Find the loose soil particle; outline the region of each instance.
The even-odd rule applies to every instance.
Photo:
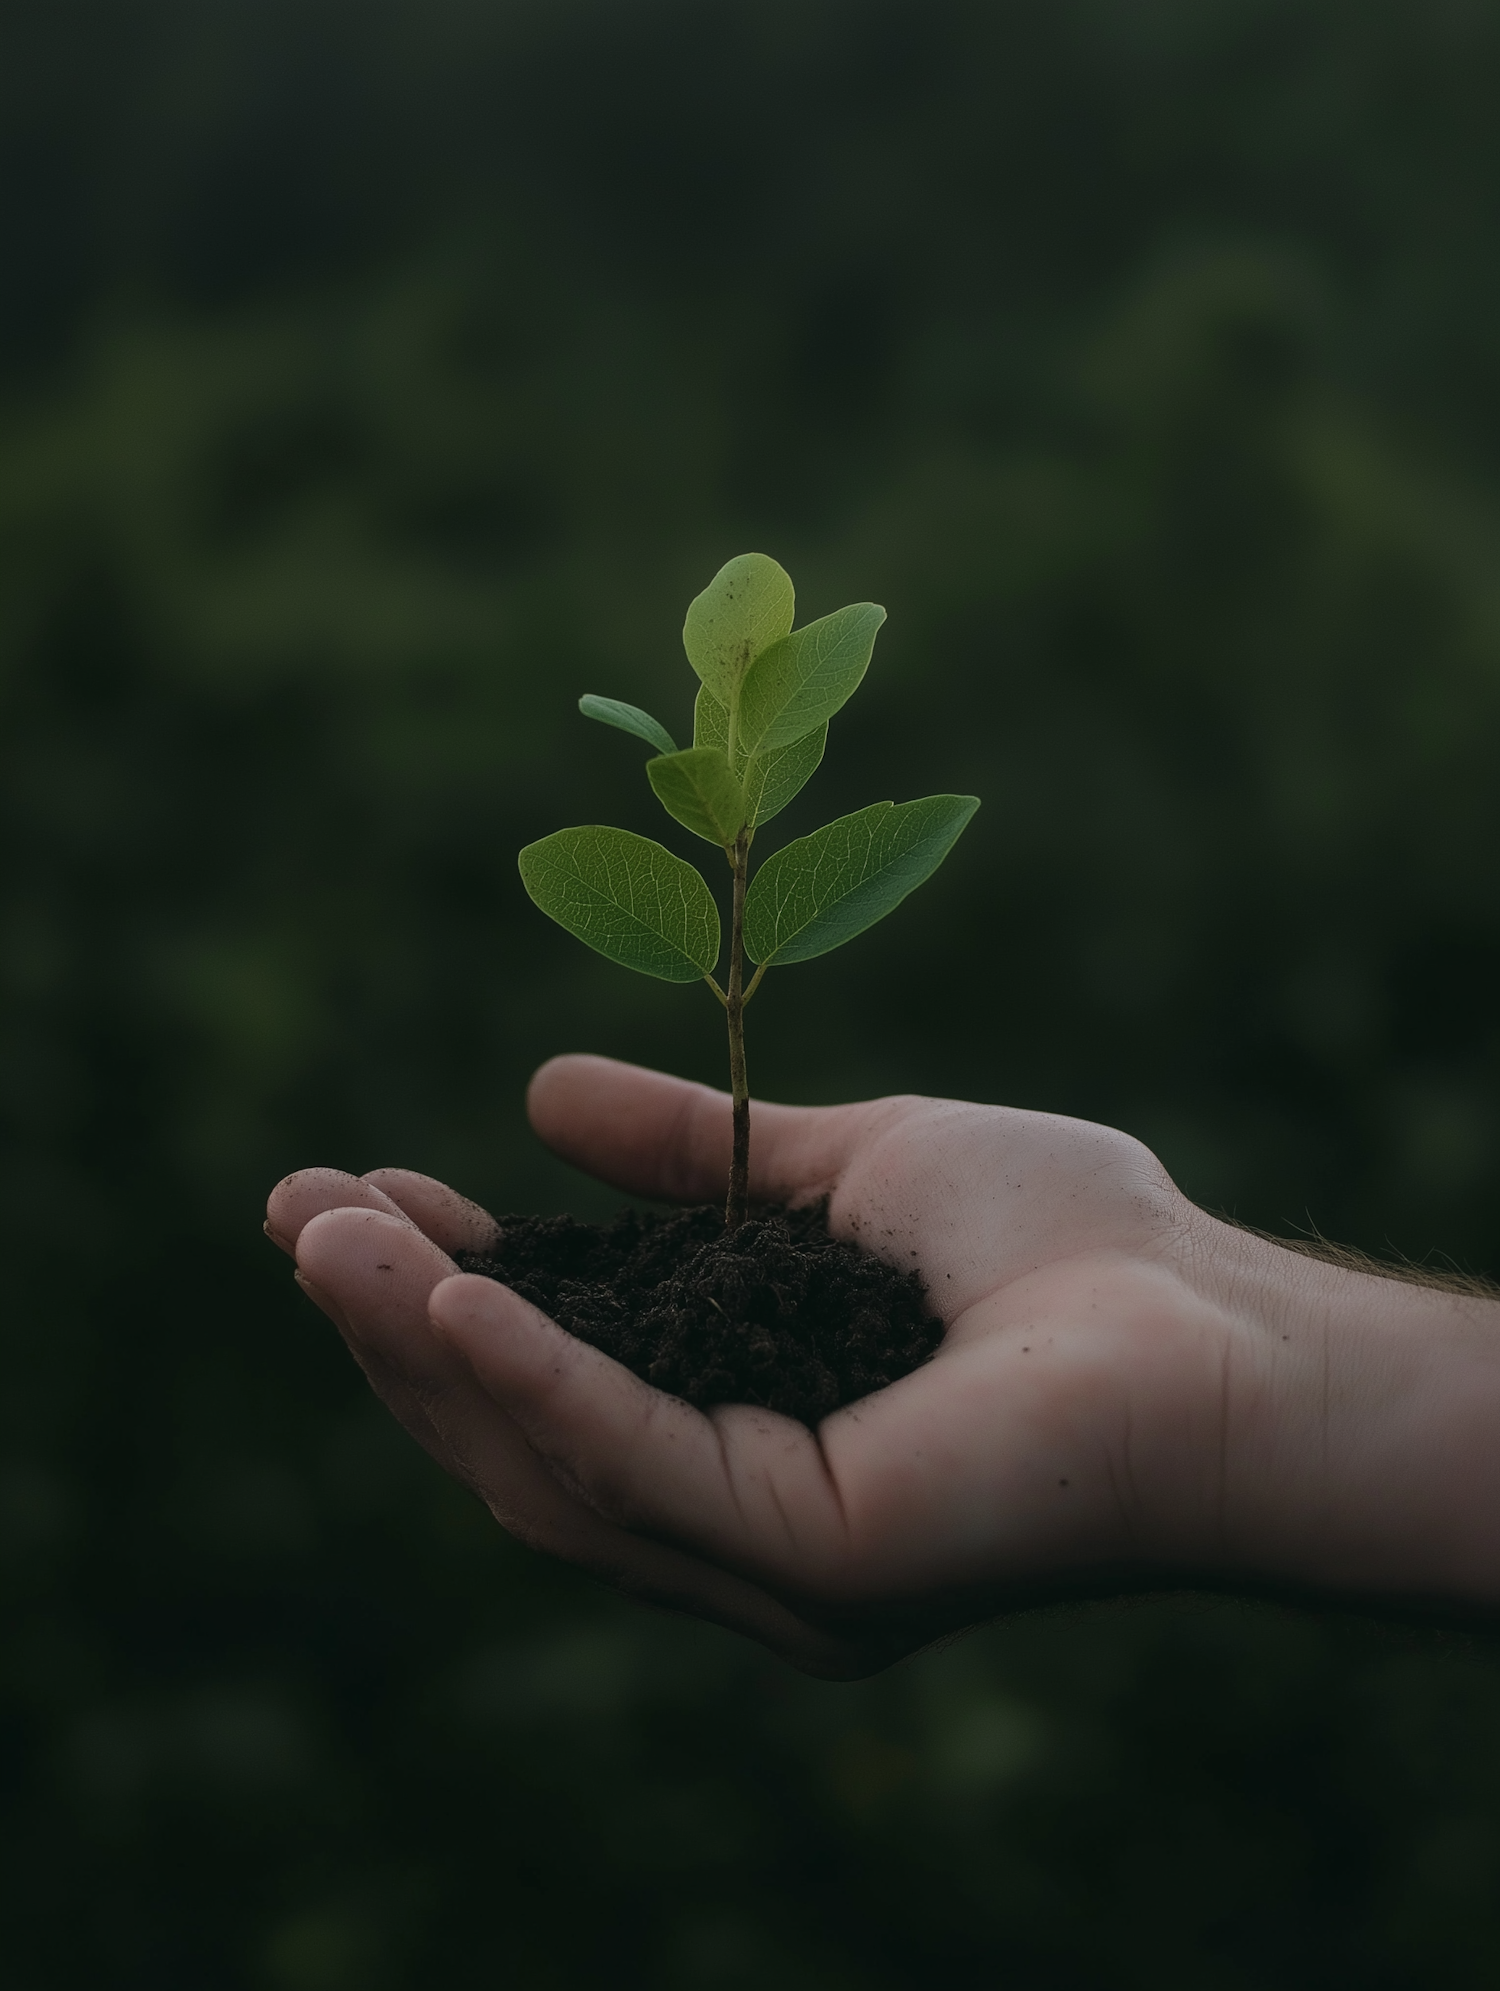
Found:
[[[658,1388],[700,1407],[723,1402],[750,1402],[814,1425],[834,1410],[884,1387],[927,1361],[941,1341],[944,1326],[932,1313],[921,1278],[828,1234],[825,1202],[797,1208],[761,1207],[734,1233],[726,1233],[720,1207],[702,1206],[663,1215],[627,1209],[605,1226],[586,1224],[567,1216],[502,1218],[500,1240],[486,1252],[459,1254],[461,1268],[501,1280],[564,1327]]]

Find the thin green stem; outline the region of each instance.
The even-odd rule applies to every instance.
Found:
[[[726,1229],[733,1230],[745,1221],[748,1211],[748,1174],[750,1123],[750,1104],[743,1034],[744,982],[744,911],[748,866],[749,831],[741,829],[733,850],[733,903],[729,973],[725,1002],[727,1016],[733,1109],[733,1135],[730,1174],[725,1216]]]
[[[742,1001],[747,1006],[757,990],[770,962],[763,961],[759,965],[749,983],[745,988]]]

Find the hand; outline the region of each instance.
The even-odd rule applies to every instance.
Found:
[[[1209,1218],[1181,1197],[1153,1155],[1126,1135],[1081,1121],[939,1100],[894,1098],[838,1108],[754,1107],[752,1195],[792,1202],[828,1195],[831,1229],[920,1272],[948,1331],[929,1365],[809,1429],[744,1404],[698,1411],[651,1388],[490,1279],[456,1273],[449,1252],[490,1243],[494,1220],[440,1184],[402,1170],[295,1174],[272,1194],[267,1225],[395,1415],[513,1533],[638,1597],[735,1627],[813,1673],[852,1677],[1022,1599],[1197,1580],[1491,1599],[1500,1594],[1500,1530],[1455,1521],[1455,1502],[1500,1516],[1498,1307],[1316,1263]],[[731,1136],[726,1095],[602,1058],[568,1057],[541,1068],[528,1097],[534,1127],[564,1157],[634,1195],[685,1202],[723,1196]]]

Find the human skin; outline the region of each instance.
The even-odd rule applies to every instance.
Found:
[[[792,1203],[828,1196],[830,1229],[922,1274],[947,1333],[928,1365],[810,1429],[745,1404],[699,1411],[650,1387],[494,1281],[456,1271],[450,1253],[492,1241],[494,1220],[449,1188],[409,1171],[312,1169],[286,1178],[270,1196],[267,1227],[395,1416],[511,1533],[639,1598],[734,1627],[816,1675],[854,1678],[1021,1601],[1198,1584],[1483,1611],[1500,1607],[1500,1303],[1324,1264],[1223,1223],[1188,1203],[1147,1148],[1120,1132],[1073,1119],[941,1100],[900,1097],[825,1109],[754,1105],[751,1194]],[[581,1055],[542,1066],[527,1097],[533,1127],[562,1157],[632,1195],[691,1203],[723,1196],[730,1150],[730,1099],[708,1087]]]

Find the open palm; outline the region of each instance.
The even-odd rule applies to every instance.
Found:
[[[271,1196],[267,1231],[297,1258],[300,1281],[338,1324],[373,1385],[404,1425],[516,1535],[642,1598],[734,1626],[812,1672],[844,1676],[865,1672],[1026,1595],[1118,1585],[1208,1561],[1223,1548],[1221,1384],[1236,1323],[1192,1278],[1202,1217],[1140,1144],[1105,1127],[1044,1115],[916,1097],[829,1108],[754,1107],[753,1195],[793,1203],[827,1195],[832,1230],[921,1273],[947,1335],[926,1367],[826,1419],[817,1431],[760,1408],[729,1404],[702,1412],[658,1392],[491,1280],[456,1272],[450,1253],[493,1240],[493,1219],[432,1179],[388,1168],[360,1178],[320,1168],[289,1177]],[[635,1195],[690,1202],[722,1196],[730,1151],[730,1100],[704,1087],[599,1058],[564,1057],[533,1080],[529,1110],[539,1134],[569,1161]]]

